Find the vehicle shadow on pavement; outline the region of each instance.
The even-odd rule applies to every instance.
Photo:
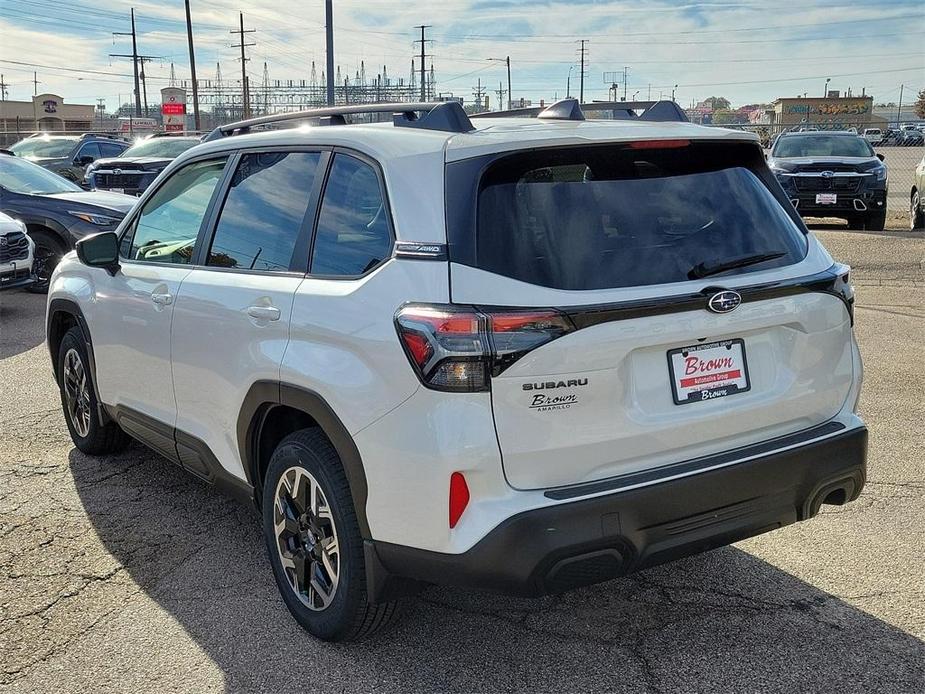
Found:
[[[433,587],[407,603],[406,613],[393,630],[356,644],[330,645],[314,641],[291,620],[272,581],[256,512],[215,492],[137,445],[122,455],[94,460],[72,449],[69,464],[81,502],[99,539],[143,591],[178,622],[223,675],[225,691],[389,691],[705,691],[878,691],[894,693],[920,691],[925,675],[925,648],[920,640],[737,548],[726,548],[573,593],[533,600]],[[121,648],[117,633],[108,637]]]
[[[44,315],[45,295],[33,294],[22,291],[11,290],[7,292],[0,292],[0,359],[8,358],[29,350],[45,341]]]

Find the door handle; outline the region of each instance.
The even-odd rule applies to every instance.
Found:
[[[278,308],[270,306],[251,306],[247,308],[247,314],[254,319],[270,321],[277,321],[280,317],[280,311]]]
[[[173,296],[169,293],[152,293],[151,298],[154,303],[161,306],[168,306],[172,303]]]

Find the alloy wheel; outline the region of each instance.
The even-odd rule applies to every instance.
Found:
[[[67,415],[76,433],[81,437],[89,436],[91,411],[89,389],[86,371],[81,358],[76,349],[70,348],[65,355],[64,364],[63,381]]]
[[[920,196],[918,192],[915,192],[912,196],[910,206],[910,229],[913,230],[917,229],[917,224],[921,215],[925,214],[920,209]]]
[[[274,528],[277,548],[282,567],[291,588],[302,603],[311,610],[320,611],[328,607],[336,594],[340,570],[338,537],[331,510],[324,493],[315,477],[302,467],[289,467],[281,477],[276,487],[274,507]]]
[[[49,282],[51,275],[57,265],[60,261],[61,255],[59,250],[50,246],[45,243],[39,242],[36,246],[34,253],[33,268],[33,272],[37,279],[36,285],[47,286]]]

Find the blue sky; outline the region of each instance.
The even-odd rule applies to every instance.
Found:
[[[335,52],[338,64],[351,75],[364,59],[369,74],[384,63],[392,76],[408,76],[417,24],[429,24],[438,89],[470,100],[477,79],[494,91],[506,77],[502,63],[487,60],[511,56],[513,96],[537,100],[564,96],[570,68],[573,94],[578,95],[577,39],[588,39],[585,99],[608,97],[603,72],[621,72],[628,65],[627,96],[668,96],[677,84],[676,99],[684,105],[714,95],[724,95],[737,105],[805,93],[822,93],[826,77],[831,77],[829,88],[872,93],[877,101],[896,101],[902,83],[910,96],[925,86],[925,3],[920,0],[712,0],[704,3],[681,0],[532,0],[478,0],[411,3],[394,0],[335,0]],[[60,93],[67,101],[91,103],[101,96],[110,108],[131,98],[130,62],[107,57],[109,53],[130,53],[130,40],[111,33],[129,30],[129,7],[135,7],[140,53],[165,57],[148,65],[149,93],[167,84],[172,61],[179,78],[189,74],[182,1],[0,0],[0,67],[11,100],[31,97],[33,69],[38,72],[39,90]],[[308,79],[311,62],[324,63],[323,1],[281,2],[273,0],[191,0],[200,78],[213,78],[217,61],[227,82],[241,71],[230,30],[236,28],[238,10],[244,11],[246,28],[252,28],[249,70],[252,84],[260,84],[264,60],[272,79]]]

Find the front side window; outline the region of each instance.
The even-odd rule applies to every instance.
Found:
[[[190,164],[176,171],[154,194],[145,204],[131,230],[122,238],[121,255],[125,258],[138,261],[186,264],[190,263],[198,234],[213,193],[225,167],[225,158]]]
[[[355,276],[367,272],[388,257],[391,249],[391,237],[388,214],[378,175],[370,165],[352,156],[338,153],[335,157],[325,189],[314,245],[311,267],[312,275]]]
[[[303,227],[321,155],[316,152],[264,152],[243,155],[232,179],[228,194],[221,212],[207,260],[207,265],[230,268],[272,271],[288,271],[290,267],[298,238]]]
[[[91,160],[95,160],[101,157],[99,144],[93,142],[84,144],[79,150],[75,157],[75,161],[80,161],[85,158],[89,158]]]

